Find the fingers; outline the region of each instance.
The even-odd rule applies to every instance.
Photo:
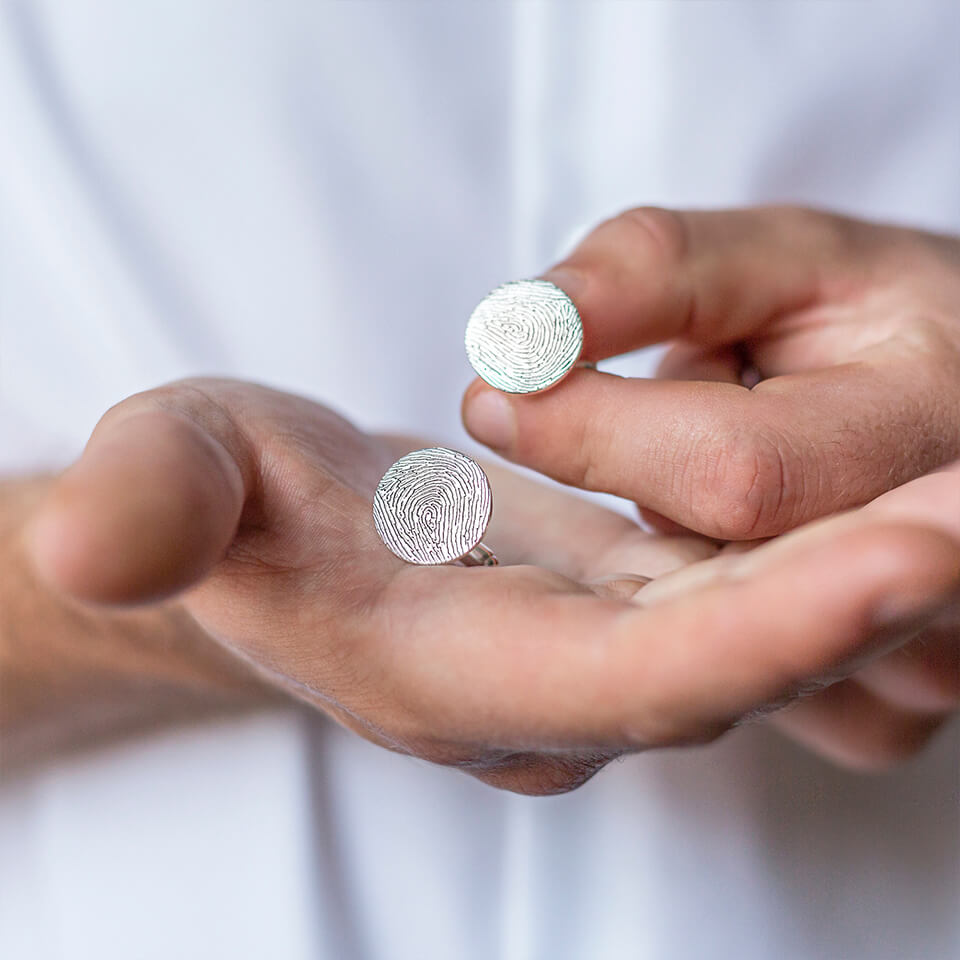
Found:
[[[484,464],[492,485],[495,504],[494,515],[485,538],[504,564],[532,564],[550,569],[580,582],[623,571],[654,577],[713,554],[717,547],[700,537],[653,537],[627,517],[564,491],[522,475],[518,471],[493,464]]]
[[[679,212],[653,208],[632,209],[598,226],[567,258],[543,275],[567,292],[577,306],[584,324],[584,357],[594,361],[669,339],[681,338],[707,345],[732,343],[759,330],[771,317],[813,305],[830,291],[842,264],[853,262],[865,229],[853,221],[813,211],[783,206],[729,211]]]
[[[463,420],[472,436],[512,460],[574,486],[618,494],[683,526],[721,539],[749,539],[771,536],[825,514],[867,502],[881,492],[936,467],[957,454],[958,416],[953,405],[943,403],[940,385],[909,370],[910,364],[885,362],[891,352],[905,353],[906,346],[879,345],[864,352],[860,361],[804,374],[771,378],[751,391],[735,383],[626,379],[588,370],[575,371],[559,388],[535,396],[509,397],[476,380],[464,399]]]
[[[870,518],[877,517],[885,520],[924,523],[932,527],[943,530],[960,540],[960,460],[881,495],[865,507],[863,513]]]
[[[716,736],[744,713],[804,687],[813,678],[843,675],[864,659],[900,642],[930,610],[944,604],[960,590],[960,545],[936,531],[918,527],[879,524],[841,530],[835,538],[799,542],[795,550],[779,552],[766,561],[759,550],[750,555],[749,574],[733,573],[646,609],[576,591],[568,581],[526,568],[503,568],[478,578],[475,571],[445,570],[442,590],[420,570],[396,578],[387,600],[393,632],[387,674],[398,703],[405,705],[404,737],[411,741],[428,736],[519,750],[544,748],[612,750],[688,742]]]
[[[902,232],[790,207],[723,212],[630,211],[599,226],[567,259],[545,275],[571,294],[583,316],[586,359],[595,360],[656,342],[677,341],[660,366],[664,383],[618,380],[580,371],[541,396],[500,396],[476,382],[465,396],[463,419],[471,435],[509,458],[566,482],[635,499],[645,511],[714,537],[736,539],[772,536],[817,516],[868,501],[882,491],[928,471],[960,453],[960,419],[955,402],[958,369],[954,347],[936,319],[911,317],[902,302],[874,282],[882,263],[895,264],[912,242],[916,264],[931,259],[930,249]],[[756,385],[757,371],[740,367],[737,345],[747,342],[770,378]]]
[[[934,622],[909,644],[866,666],[858,675],[858,681],[874,694],[901,709],[922,714],[944,713],[960,708],[960,616],[955,608]],[[879,497],[861,512],[866,522],[900,522],[923,523],[946,532],[960,541],[960,461]]]
[[[193,583],[222,558],[236,531],[248,487],[253,483],[250,457],[240,434],[224,411],[196,387],[185,383],[134,396],[108,412],[96,428],[81,458],[57,480],[28,530],[28,550],[41,577],[66,594],[85,601],[109,604],[129,604],[161,599]]]
[[[956,608],[948,607],[913,638],[911,629],[903,630],[904,645],[868,661],[847,680],[831,686],[773,716],[771,721],[794,739],[827,758],[848,767],[867,770],[884,769],[909,757],[924,745],[946,716],[960,707],[960,641]],[[893,522],[928,525],[960,540],[960,463],[920,479],[882,496],[862,510],[820,523],[767,544],[756,556],[769,558],[791,553],[799,542],[830,544],[840,530],[868,529]],[[648,606],[688,595],[698,586],[719,580],[751,561],[748,555],[727,551],[710,561],[694,565],[655,581],[637,597]],[[844,557],[836,556],[834,570],[843,569]]]
[[[916,713],[899,708],[876,696],[857,681],[849,680],[835,684],[809,699],[803,699],[771,717],[770,722],[794,740],[831,761],[847,768],[870,772],[885,770],[910,758],[926,744],[943,722],[943,716]]]
[[[932,626],[911,642],[865,666],[857,675],[858,682],[878,698],[899,709],[913,714],[928,715],[945,714],[960,709],[960,627],[955,616],[952,623]]]

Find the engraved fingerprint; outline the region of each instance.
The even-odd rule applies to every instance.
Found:
[[[505,283],[491,292],[476,308],[468,321],[465,339],[467,354],[471,364],[481,378],[497,389],[510,393],[532,393],[548,388],[563,378],[579,358],[583,344],[582,323],[576,307],[567,295],[552,283],[539,280],[524,280]]]
[[[413,451],[394,463],[382,477],[374,497],[373,514],[376,529],[386,546],[400,558],[414,564],[443,564],[462,557],[480,542],[492,515],[492,496],[488,480],[481,467],[465,454],[441,447]]]

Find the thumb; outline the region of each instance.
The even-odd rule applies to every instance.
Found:
[[[131,604],[159,600],[196,583],[223,557],[236,532],[252,474],[252,462],[241,434],[221,407],[197,390],[181,383],[132,397],[110,410],[96,427],[80,459],[56,480],[27,529],[27,551],[40,577],[59,591],[82,601],[107,604]]]

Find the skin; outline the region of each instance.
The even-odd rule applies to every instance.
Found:
[[[960,456],[960,239],[866,223],[796,207],[700,212],[634,209],[598,226],[566,259],[543,275],[569,293],[584,319],[584,359],[596,361],[651,344],[670,345],[655,380],[625,378],[578,369],[554,389],[532,397],[508,397],[476,380],[464,396],[464,423],[473,436],[506,457],[575,486],[614,493],[637,502],[650,520],[668,530],[681,526],[721,540],[750,540],[777,535],[820,517],[863,504]]]
[[[34,754],[79,724],[97,734],[196,708],[294,698],[384,747],[460,768],[495,786],[537,795],[573,789],[622,752],[710,741],[735,725],[813,688],[830,687],[781,717],[785,728],[825,754],[857,767],[885,766],[919,747],[957,702],[952,673],[956,646],[936,644],[934,630],[953,629],[960,588],[960,469],[915,481],[863,509],[750,550],[722,548],[708,538],[648,533],[626,518],[498,467],[490,469],[496,507],[489,537],[505,564],[496,568],[418,567],[405,564],[381,546],[370,519],[370,496],[387,465],[423,441],[365,435],[328,409],[304,399],[233,380],[194,380],[131,397],[104,415],[80,460],[56,479],[11,483],[0,497],[0,552],[9,571],[0,588],[0,644],[5,690],[0,732],[6,748],[26,743]]]

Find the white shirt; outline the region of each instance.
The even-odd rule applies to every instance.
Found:
[[[179,0],[10,0],[0,7],[0,468],[20,472],[75,457],[100,413],[127,394],[179,376],[210,372],[265,381],[331,403],[364,427],[409,429],[470,449],[458,423],[458,398],[469,377],[461,340],[468,310],[497,282],[539,271],[585,226],[636,203],[707,207],[791,200],[956,232],[960,229],[960,6],[954,3],[460,3]],[[458,773],[381,751],[321,719],[291,710],[220,721],[94,749],[7,779],[0,790],[0,956],[25,960],[60,958],[463,958],[670,958],[946,958],[960,956],[960,729],[954,723],[925,755],[880,779],[839,772],[760,727],[741,729],[711,747],[629,757],[571,795],[540,800],[499,793]],[[647,361],[630,357],[617,369],[641,372]]]

